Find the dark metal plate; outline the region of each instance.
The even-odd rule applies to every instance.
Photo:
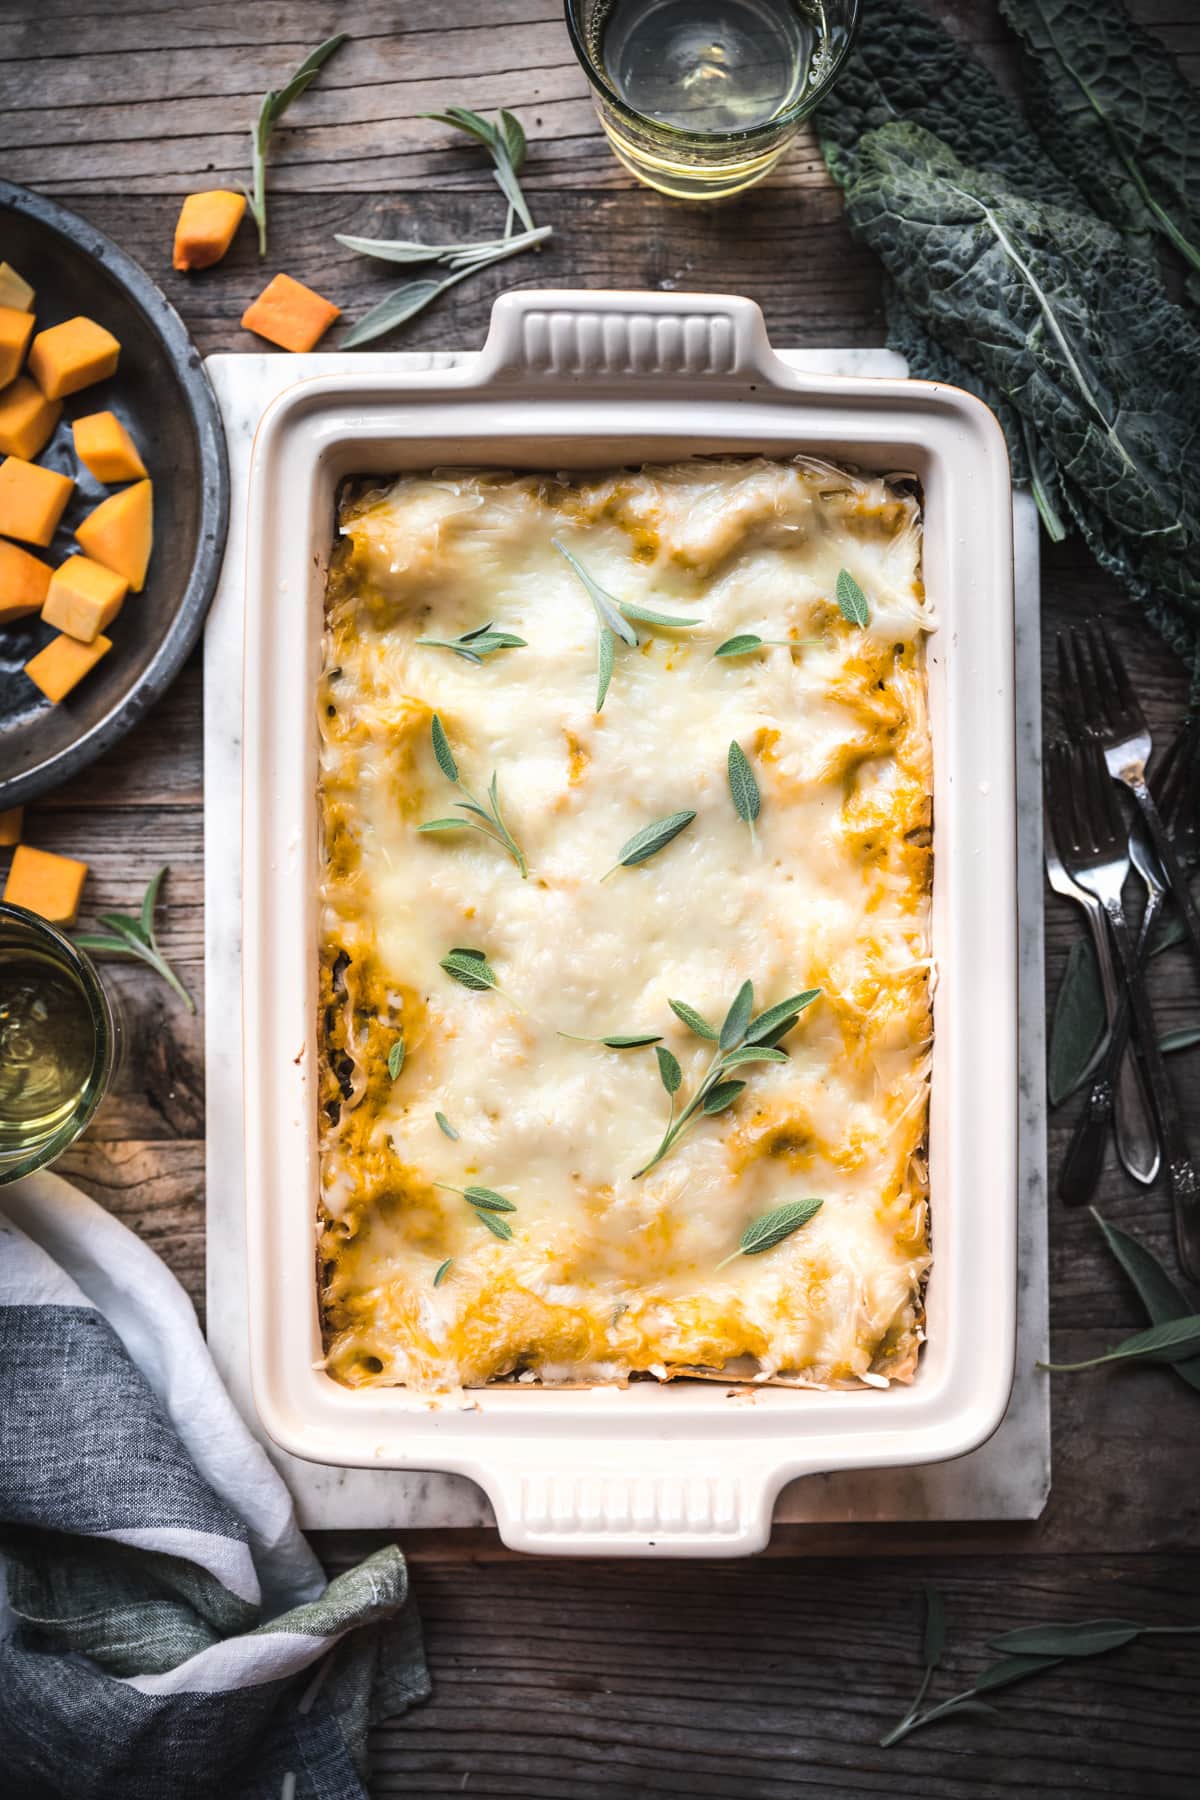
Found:
[[[67,398],[56,434],[37,461],[71,475],[77,484],[50,549],[25,546],[54,566],[76,546],[73,528],[112,489],[97,483],[74,457],[71,418],[109,408],[127,423],[154,483],[154,549],[144,591],[129,596],[109,632],[115,647],[61,704],[51,706],[23,673],[23,663],[55,634],[34,615],[0,630],[0,809],[34,798],[85,766],[127,732],[169,686],[199,635],[218,575],[227,526],[229,483],[225,444],[218,408],[195,348],[176,312],[142,269],[94,227],[42,197],[0,180],[0,255],[34,285],[38,330],[82,312],[110,329],[123,345],[117,375]]]

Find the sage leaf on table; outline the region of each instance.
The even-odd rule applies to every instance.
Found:
[[[835,589],[838,606],[844,618],[853,625],[864,628],[869,624],[870,612],[868,600],[858,581],[843,567],[838,572]]]
[[[394,264],[414,265],[431,262],[453,270],[471,271],[483,267],[501,255],[512,255],[545,241],[552,233],[552,227],[542,227],[504,237],[444,244],[429,244],[417,240],[369,238],[350,234],[334,233],[335,241],[358,254]]]
[[[682,810],[655,821],[640,830],[628,839],[619,852],[617,862],[600,878],[605,881],[620,868],[637,866],[660,852],[694,821],[697,815],[694,810]]]
[[[516,115],[505,109],[501,109],[494,124],[482,115],[454,104],[442,112],[426,113],[424,117],[450,126],[475,138],[488,150],[494,165],[494,177],[511,210],[521,221],[527,232],[536,229],[518,180],[519,172],[525,161],[527,146],[526,135]]]
[[[1048,1372],[1075,1372],[1113,1363],[1143,1360],[1155,1360],[1173,1363],[1200,1354],[1200,1314],[1192,1314],[1164,1321],[1126,1339],[1109,1351],[1096,1357],[1073,1363],[1060,1364],[1039,1361],[1036,1366]]]
[[[461,818],[445,817],[427,821],[416,827],[420,834],[442,834],[459,830],[472,830],[498,844],[514,861],[523,880],[527,878],[528,870],[524,855],[503,819],[499,805],[497,773],[493,772],[487,795],[486,809],[465,787],[439,715],[433,714],[431,725],[431,738],[435,759],[446,778],[461,789],[466,798],[454,803],[468,816]]]
[[[154,922],[159,892],[169,866],[163,865],[147,885],[137,917],[113,912],[99,915],[98,923],[108,928],[103,932],[94,931],[75,934],[73,941],[87,951],[134,957],[146,963],[159,975],[193,1013],[197,1010],[192,996],[171,967],[158,942]]]
[[[251,136],[252,150],[252,188],[245,191],[250,212],[257,225],[260,258],[265,258],[267,250],[267,211],[265,177],[269,145],[276,126],[290,105],[305,92],[325,64],[348,38],[349,34],[341,32],[325,40],[298,66],[282,90],[267,90],[261,101],[258,117]]]
[[[1047,1088],[1051,1107],[1058,1107],[1087,1079],[1102,1053],[1107,1034],[1107,1020],[1094,948],[1089,934],[1078,936],[1072,944],[1054,1002],[1047,1053]]]
[[[1165,1053],[1174,1053],[1191,1048],[1200,1043],[1200,1027],[1186,1027],[1165,1033],[1159,1040],[1159,1048]]]
[[[761,798],[756,779],[749,760],[735,739],[729,745],[727,766],[729,786],[735,809],[740,817],[749,827],[752,840],[755,835],[755,822],[759,816],[761,808]]]
[[[516,237],[500,241],[499,245],[470,258],[462,257],[447,275],[440,278],[424,277],[405,284],[386,296],[357,321],[342,340],[342,349],[357,348],[396,329],[422,311],[443,293],[483,268],[513,256],[544,241],[552,235],[552,227],[546,226]]]
[[[990,1647],[1005,1654],[1022,1656],[1087,1657],[1103,1653],[1132,1641],[1139,1635],[1141,1627],[1129,1621],[1099,1619],[1064,1625],[1048,1625],[1016,1629],[989,1641]]]
[[[1200,97],[1158,37],[1138,26],[1115,0],[1001,0],[1000,12],[1021,39],[1023,85],[1029,111],[1049,152],[1100,214],[1128,234],[1155,232],[1168,241],[1193,271],[1200,271]]]
[[[404,1065],[406,1054],[405,1039],[401,1036],[394,1041],[389,1051],[387,1061],[387,1069],[389,1077],[393,1082],[397,1079]]]
[[[1187,1316],[1192,1310],[1191,1303],[1153,1253],[1136,1238],[1104,1220],[1095,1208],[1091,1208],[1092,1215],[1101,1231],[1108,1247],[1133,1285],[1152,1323],[1157,1324]],[[1200,1354],[1196,1357],[1177,1361],[1170,1365],[1174,1373],[1195,1391],[1200,1392]]]
[[[772,1249],[810,1221],[822,1209],[823,1201],[818,1198],[808,1198],[800,1201],[784,1203],[752,1223],[745,1231],[737,1249],[716,1266],[720,1270],[739,1257],[762,1254]]]

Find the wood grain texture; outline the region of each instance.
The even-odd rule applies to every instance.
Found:
[[[1166,1637],[999,1697],[1000,1718],[946,1726],[887,1753],[876,1742],[916,1689],[919,1582],[945,1588],[952,1637],[939,1695],[965,1684],[985,1660],[988,1633],[1045,1618],[1123,1614],[1159,1623],[1200,1616],[1195,1398],[1164,1369],[1145,1369],[1054,1379],[1054,1492],[1037,1525],[781,1528],[767,1556],[749,1564],[532,1563],[509,1554],[491,1533],[412,1533],[406,1540],[436,1676],[433,1703],[375,1738],[374,1795],[478,1794],[568,1800],[923,1794],[934,1800],[1015,1795],[1192,1800],[1200,1748],[1195,1692],[1198,1652]],[[283,266],[359,317],[397,278],[338,247],[334,231],[471,237],[496,228],[502,209],[484,156],[420,114],[451,102],[518,108],[531,137],[527,184],[536,216],[555,228],[549,246],[462,285],[396,339],[397,347],[478,347],[495,293],[516,285],[746,292],[760,303],[777,344],[882,342],[879,271],[850,236],[810,135],[803,135],[771,181],[732,204],[698,209],[636,188],[605,149],[552,0],[259,0],[5,0],[0,58],[0,161],[7,176],[59,197],[117,240],[164,286],[203,352],[259,348],[238,320],[267,277]],[[203,1006],[201,674],[197,656],[158,709],[105,759],[29,811],[29,841],[88,858],[85,923],[105,908],[134,909],[154,868],[170,863],[160,929],[167,951]],[[61,1166],[158,1248],[199,1304],[203,1287],[203,1026],[140,966],[111,965],[125,1013],[127,1054],[112,1100]],[[181,195],[197,185],[240,184],[257,96],[334,29],[353,36],[277,135],[271,162],[270,259],[262,265],[246,228],[220,268],[189,277],[170,269],[170,241]],[[1074,542],[1044,549],[1044,652],[1058,629],[1102,609],[1114,625],[1156,729],[1177,718],[1186,697],[1182,672],[1118,590]],[[1091,1354],[1143,1322],[1139,1307],[1089,1219],[1051,1208],[1052,1348],[1062,1358]],[[1016,55],[993,0],[931,0],[931,7],[1017,91]],[[1133,1190],[1110,1157],[1100,1210],[1170,1256],[1170,1213],[1162,1193]],[[1138,0],[1133,9],[1200,78],[1200,18],[1186,0]],[[1154,972],[1164,1027],[1200,1018],[1200,983],[1179,954]],[[1047,913],[1048,984],[1052,993],[1079,922],[1052,896]],[[326,1533],[317,1545],[332,1570],[360,1557],[378,1536]],[[1200,1054],[1174,1061],[1188,1115],[1200,1122]],[[1062,1153],[1076,1102],[1051,1121],[1051,1163]],[[1047,681],[1047,728],[1057,721],[1053,681]]]

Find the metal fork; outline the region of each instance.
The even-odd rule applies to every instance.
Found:
[[[1136,1048],[1156,1111],[1174,1213],[1180,1267],[1193,1279],[1200,1279],[1200,1180],[1190,1159],[1177,1103],[1158,1042],[1146,989],[1120,897],[1129,868],[1128,834],[1109,775],[1104,751],[1096,741],[1086,738],[1077,745],[1051,744],[1047,758],[1050,807],[1061,856],[1068,873],[1104,906],[1127,986],[1136,1034]]]
[[[1061,635],[1058,640],[1061,699],[1069,730],[1077,738],[1089,732],[1100,742],[1109,774],[1133,792],[1170,891],[1178,907],[1195,954],[1200,959],[1200,915],[1144,775],[1152,742],[1145,716],[1112,638],[1099,621],[1084,630]]]
[[[1102,1164],[1109,1117],[1113,1117],[1119,1158],[1131,1177],[1144,1184],[1153,1183],[1160,1166],[1160,1153],[1148,1099],[1138,1066],[1128,1051],[1127,1030],[1121,1033],[1121,1052],[1108,1067],[1122,1001],[1112,958],[1108,929],[1101,903],[1068,875],[1058,851],[1048,805],[1044,822],[1044,855],[1050,887],[1083,906],[1095,951],[1109,1033],[1108,1044],[1082,1116],[1093,1127],[1084,1138],[1079,1124],[1059,1176],[1058,1193],[1067,1204],[1085,1204],[1094,1192]]]
[[[1115,1016],[1110,1017],[1109,1037],[1064,1157],[1057,1182],[1058,1196],[1068,1205],[1083,1205],[1092,1198],[1101,1172],[1109,1119],[1114,1115],[1120,1153],[1121,1106],[1120,1079],[1136,1066],[1127,1047],[1130,1012],[1127,991],[1123,991]],[[1158,809],[1172,832],[1178,853],[1190,847],[1196,830],[1191,782],[1200,726],[1194,720],[1179,730],[1152,777]],[[1142,823],[1138,819],[1130,836],[1130,856],[1146,884],[1148,896],[1139,931],[1136,952],[1139,970],[1144,969],[1149,941],[1168,891]],[[1155,1141],[1154,1173],[1160,1164]],[[1122,1153],[1121,1160],[1131,1174],[1135,1173]],[[1087,896],[1099,911],[1099,902]]]

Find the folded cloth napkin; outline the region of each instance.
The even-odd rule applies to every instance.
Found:
[[[66,1182],[43,1172],[0,1190],[0,1792],[14,1800],[198,1800],[215,1793],[234,1800],[363,1800],[367,1726],[428,1697],[429,1688],[419,1626],[400,1550],[390,1545],[329,1583],[297,1526],[283,1481],[230,1403],[207,1352],[191,1303],[161,1260],[123,1225]]]

